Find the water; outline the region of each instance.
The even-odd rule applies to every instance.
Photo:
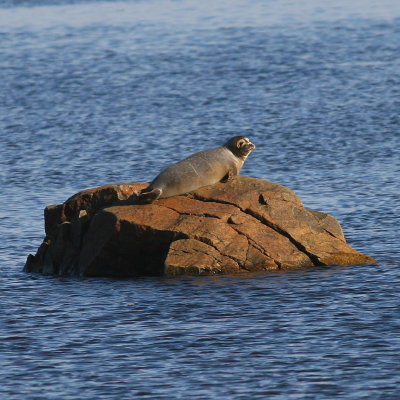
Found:
[[[8,0],[0,7],[0,236],[0,397],[7,399],[253,399],[400,399],[399,233],[400,107],[400,8],[398,0],[308,1],[164,1],[160,0],[119,2]],[[27,254],[35,252],[43,237],[42,209],[48,204],[60,203],[79,190],[113,182],[148,181],[166,165],[197,150],[215,146],[232,135],[245,133],[257,144],[241,173],[282,183],[298,193],[307,207],[330,213],[342,223],[349,244],[378,260],[376,264],[309,269],[296,272],[213,278],[69,279],[22,273]]]

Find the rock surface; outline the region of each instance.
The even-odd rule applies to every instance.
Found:
[[[134,192],[145,187],[146,183],[129,183],[109,185],[80,192],[62,204],[49,206],[45,210],[45,226],[46,236],[36,255],[29,255],[24,270],[28,272],[83,276],[113,276],[118,277],[148,275],[194,275],[247,272],[329,265],[343,265],[374,262],[375,260],[354,250],[346,243],[340,224],[330,215],[304,208],[300,199],[288,188],[271,182],[249,177],[236,177],[230,182],[204,187],[192,193],[159,200],[151,204],[142,205],[134,204],[135,197]]]

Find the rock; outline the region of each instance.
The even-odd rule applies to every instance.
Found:
[[[367,263],[375,260],[354,250],[346,243],[340,224],[330,215],[304,208],[300,199],[288,188],[271,182],[249,177],[237,177],[228,183],[220,183],[202,188],[190,194],[163,199],[144,205],[134,204],[134,192],[145,187],[146,183],[130,183],[109,185],[83,191],[70,198],[63,204],[48,206],[45,210],[45,226],[46,236],[35,256],[29,255],[24,270],[28,272],[82,276],[110,276],[119,277],[149,275],[199,275],[287,269],[316,266]]]

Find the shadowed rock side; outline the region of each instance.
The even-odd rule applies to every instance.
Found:
[[[237,177],[228,183],[221,183],[201,188],[190,194],[162,199],[147,205],[134,204],[135,197],[134,193],[146,187],[146,183],[131,183],[109,185],[80,192],[60,205],[48,206],[45,210],[45,226],[46,236],[36,255],[29,254],[24,271],[63,275],[89,276],[192,275],[231,273],[285,269],[336,264],[343,265],[372,262],[376,260],[353,250],[346,242],[340,225],[331,215],[303,208],[301,200],[288,188],[271,182],[249,177]]]

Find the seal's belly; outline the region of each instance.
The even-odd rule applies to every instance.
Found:
[[[187,165],[186,165],[184,169],[182,165],[174,165],[167,169],[164,174],[160,175],[160,182],[162,182],[162,189],[163,191],[161,197],[168,197],[185,193],[190,192],[204,186],[214,184],[222,180],[228,172],[228,169],[222,166],[212,169],[202,169]],[[157,187],[157,181],[155,181],[153,186]]]
[[[234,161],[230,156],[230,151],[224,152],[222,148],[205,151],[198,153],[167,168],[152,182],[152,188],[162,188],[161,198],[182,194],[195,190],[201,187],[214,184],[222,180],[231,169],[235,167]]]

